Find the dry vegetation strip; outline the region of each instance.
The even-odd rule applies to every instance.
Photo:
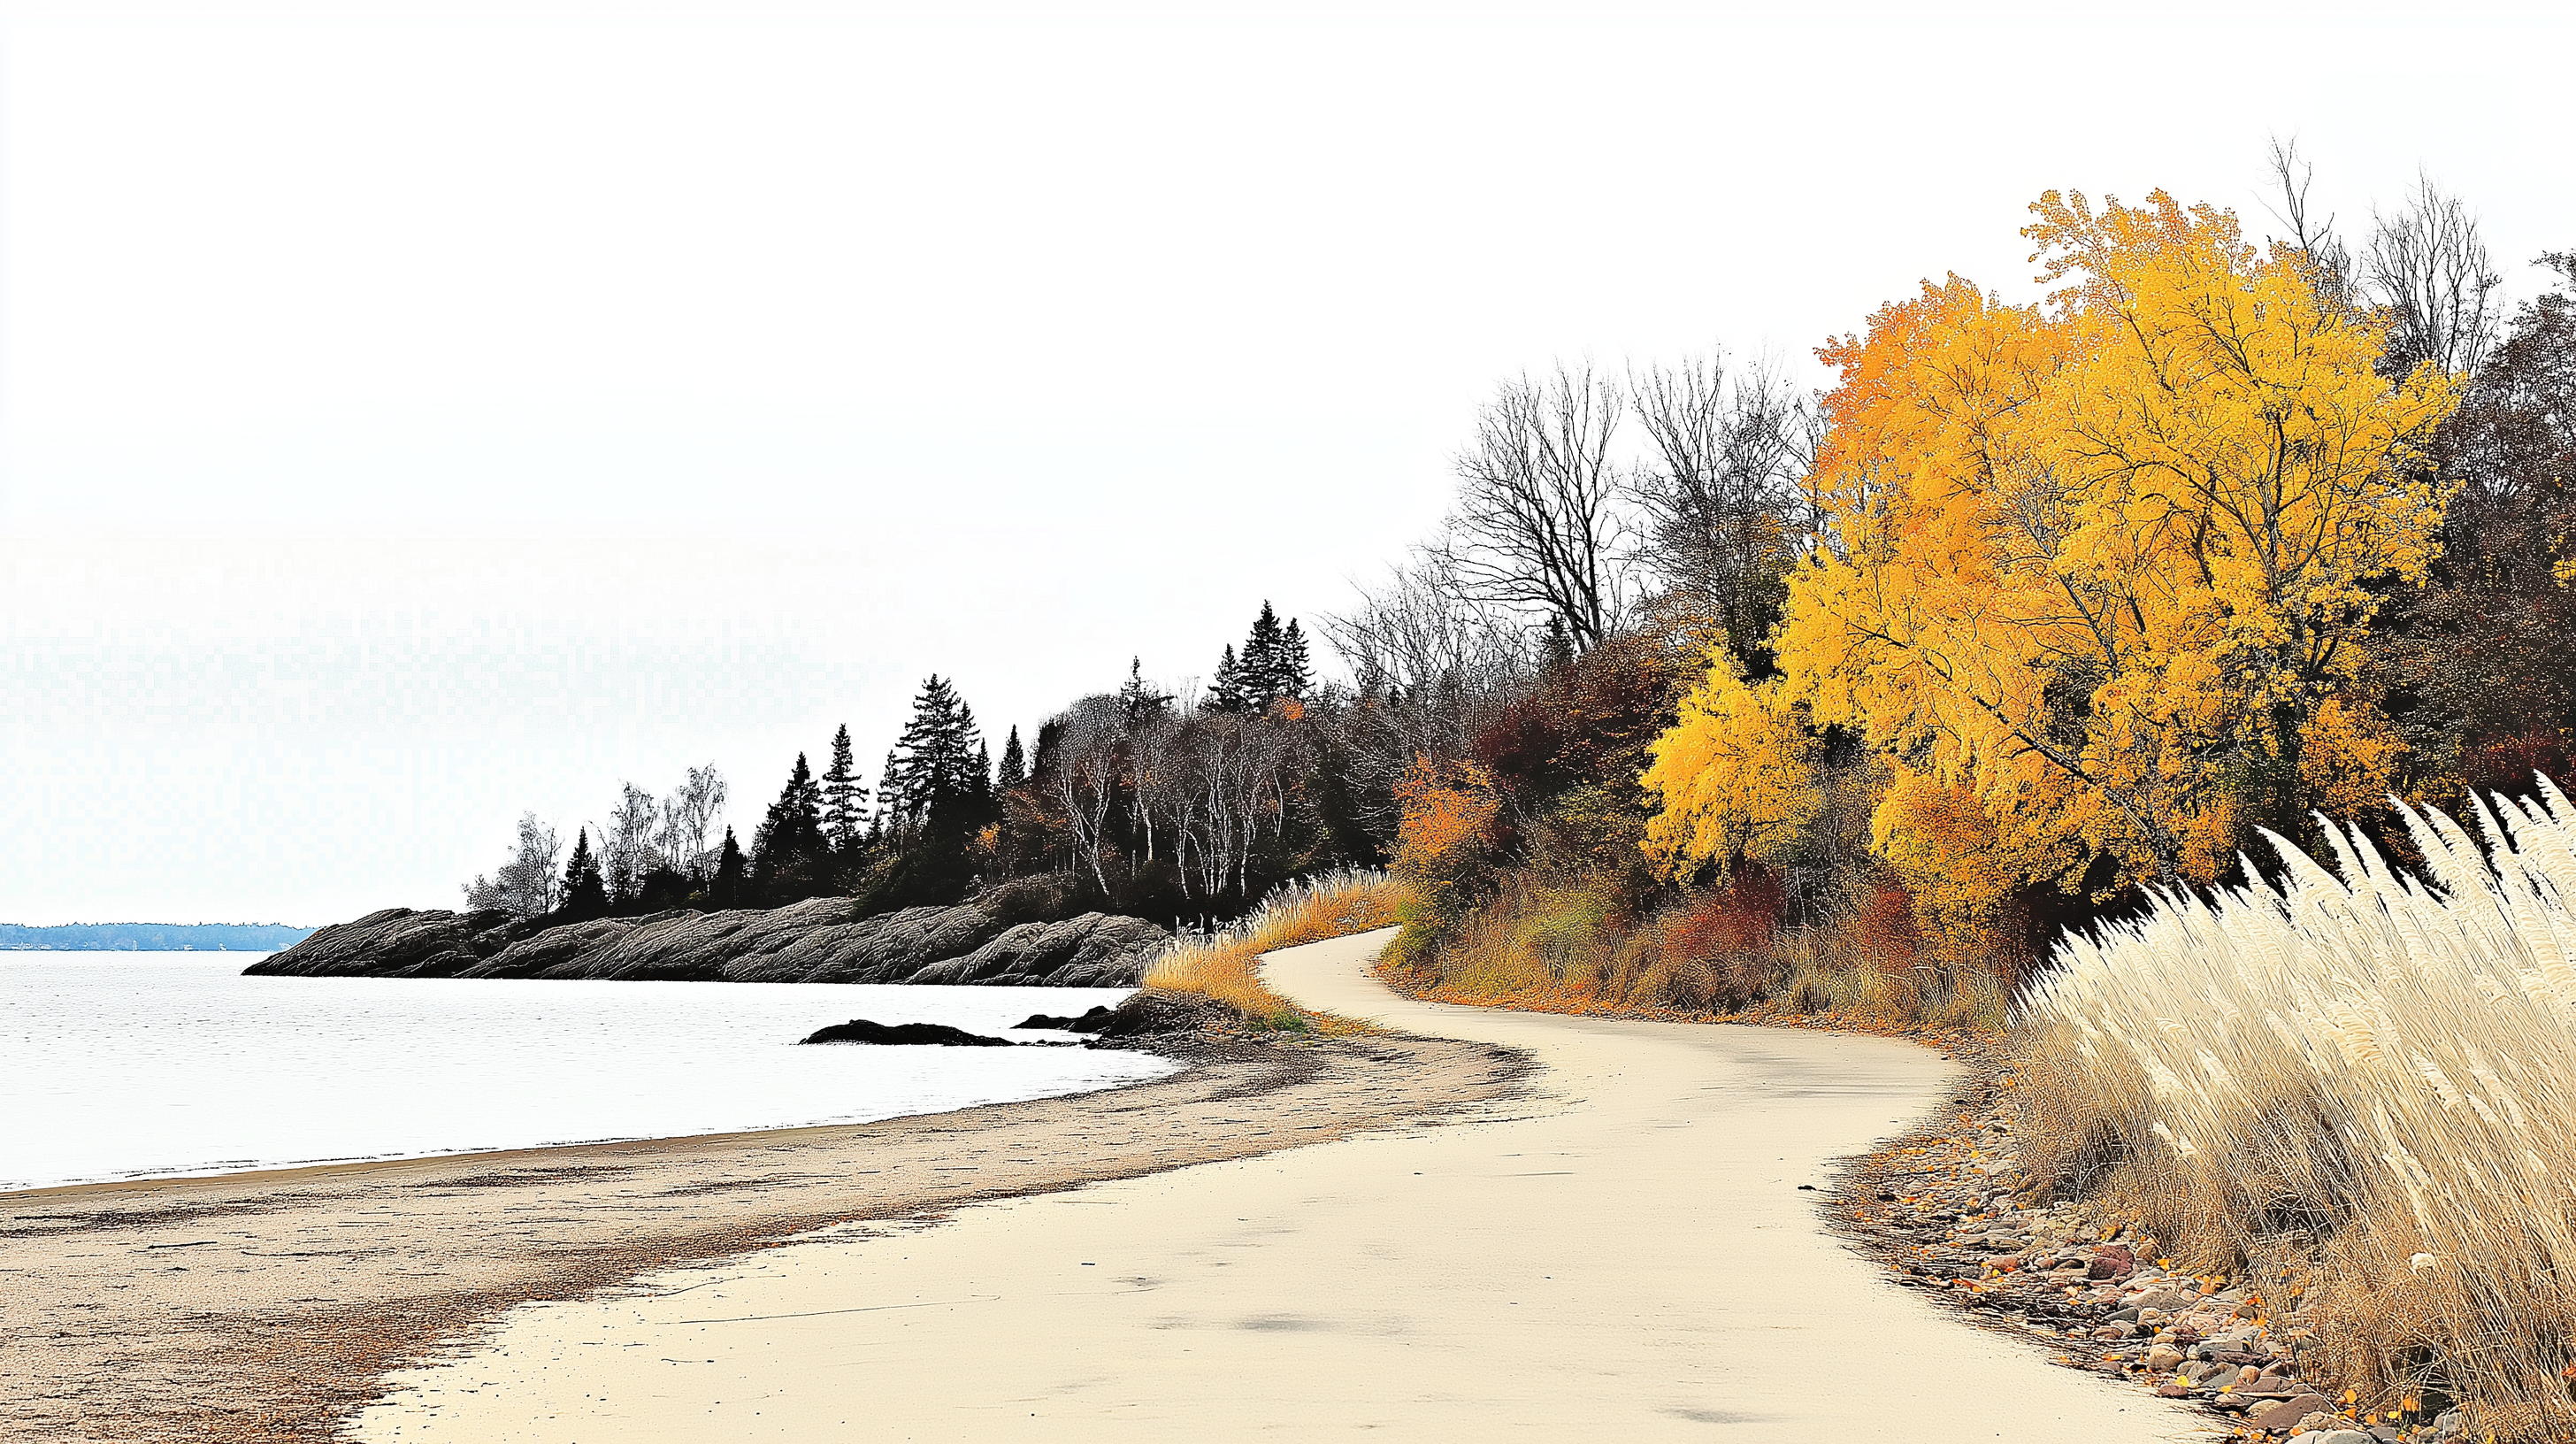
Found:
[[[2480,803],[2485,848],[2440,813],[2406,814],[2436,887],[2394,874],[2359,833],[2332,830],[2341,878],[2275,838],[2290,871],[2284,886],[2225,891],[2211,904],[2168,895],[2147,918],[2068,945],[2069,962],[2037,983],[2019,1010],[2028,1085],[2016,1131],[2023,1167],[2062,1194],[2092,1195],[2134,1219],[2178,1259],[2215,1275],[2309,1282],[2302,1309],[2319,1376],[2381,1410],[2453,1399],[2468,1404],[2477,1434],[2504,1441],[2576,1437],[2568,1380],[2576,1365],[2576,1013],[2576,822],[2564,797],[2544,783],[2548,803]]]
[[[1444,942],[1397,954],[1384,974],[1393,986],[1425,1000],[1676,1021],[1731,1021],[1935,1037],[1996,1033],[2003,1024],[2005,984],[1992,969],[1941,962],[1920,948],[1902,894],[1881,895],[1818,926],[1782,927],[1776,900],[1747,885],[1696,891],[1639,919],[1622,918],[1621,899],[1598,879],[1555,881],[1518,874],[1505,880],[1491,902],[1452,926]]]
[[[1263,1029],[1344,1033],[1365,1030],[1350,1021],[1307,1013],[1263,986],[1258,975],[1258,958],[1270,951],[1369,931],[1398,923],[1401,885],[1382,873],[1350,868],[1281,886],[1236,927],[1208,939],[1181,938],[1144,972],[1145,988],[1206,995],[1230,1006],[1251,1025]]]

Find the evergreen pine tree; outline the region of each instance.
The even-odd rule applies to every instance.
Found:
[[[1548,630],[1543,642],[1544,667],[1551,671],[1570,667],[1574,661],[1574,647],[1562,616],[1552,613],[1549,618]]]
[[[869,796],[855,769],[851,739],[844,723],[833,738],[831,763],[823,777],[821,787],[821,827],[834,849],[847,852],[859,843]]]
[[[709,886],[711,903],[720,908],[741,907],[746,901],[746,860],[737,842],[732,828],[728,825],[719,852],[716,868]]]
[[[582,923],[608,915],[608,880],[600,876],[600,859],[590,851],[590,828],[582,828],[582,834],[572,842],[572,860],[564,864],[564,902],[561,909],[565,922]]]
[[[900,833],[902,809],[897,753],[890,749],[886,756],[871,818],[871,839],[882,838],[890,833]]]
[[[1006,793],[1021,787],[1028,781],[1025,753],[1015,724],[1009,731],[1002,757],[997,782],[999,790]]]
[[[984,745],[972,713],[950,682],[933,674],[916,695],[913,714],[899,740],[891,777],[900,802],[899,814],[907,824],[919,824],[943,803],[989,795],[989,768],[978,771],[978,752]]]
[[[1224,647],[1207,700],[1208,707],[1217,712],[1236,713],[1245,710],[1242,669],[1233,645],[1229,643]]]
[[[972,838],[993,817],[991,755],[973,715],[950,681],[933,674],[916,694],[913,713],[890,760],[888,790],[896,804],[888,815],[899,840],[895,865],[871,894],[873,906],[950,902],[960,895],[973,877]]]
[[[1302,701],[1313,681],[1308,643],[1297,619],[1291,617],[1283,634],[1278,656],[1277,678],[1280,697]]]
[[[1173,701],[1172,695],[1161,692],[1141,678],[1141,658],[1131,658],[1131,675],[1121,686],[1117,699],[1126,717],[1133,722],[1159,712]]]
[[[586,826],[580,833],[574,850],[567,864],[563,886],[563,899],[559,911],[566,921],[585,921],[606,916],[610,912],[611,903],[598,861],[588,845]]]
[[[1041,789],[1049,785],[1054,777],[1066,724],[1060,717],[1042,723],[1038,732],[1031,761],[1031,783]]]
[[[1246,709],[1255,712],[1266,711],[1272,701],[1281,695],[1283,631],[1271,603],[1265,599],[1241,653],[1239,680]]]
[[[752,891],[768,905],[783,905],[824,893],[831,880],[831,850],[821,824],[822,792],[801,752],[777,801],[770,806],[754,836],[751,860]]]

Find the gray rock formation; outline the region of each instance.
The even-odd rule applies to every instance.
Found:
[[[666,913],[545,927],[510,920],[505,913],[387,910],[318,931],[310,938],[251,967],[249,973],[278,975],[896,983],[1133,987],[1170,934],[1141,919],[1092,912],[1058,922],[1006,923],[973,904],[860,916],[851,899],[818,898],[780,909]]]
[[[488,910],[462,914],[444,911],[415,911],[397,908],[371,913],[352,922],[322,928],[303,941],[252,966],[247,972],[315,976],[451,977],[459,975],[534,931],[502,911]]]

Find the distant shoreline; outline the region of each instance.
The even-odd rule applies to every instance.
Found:
[[[310,936],[317,929],[278,924],[79,923],[39,926],[0,923],[0,952],[275,952],[290,948]]]
[[[90,955],[109,954],[141,956],[264,956],[279,950],[251,947],[168,947],[52,946],[0,945],[0,953],[15,954],[31,954]]]

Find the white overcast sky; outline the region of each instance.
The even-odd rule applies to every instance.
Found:
[[[994,738],[1124,674],[1204,675],[1265,597],[1306,618],[1339,605],[1444,510],[1448,457],[1499,376],[1572,356],[1614,365],[1725,345],[1794,357],[1946,270],[2027,296],[2026,204],[2050,186],[2219,202],[2259,233],[2266,137],[2296,135],[2347,223],[2396,200],[2420,166],[2474,203],[2516,295],[2534,291],[2538,252],[2576,247],[2566,6],[1103,6],[114,4],[0,6],[0,682],[6,698],[0,921],[335,921],[382,905],[454,906],[460,879],[496,864],[522,809],[572,825],[604,815],[622,778],[663,790],[692,762],[723,766],[746,834],[793,758],[849,722],[871,778],[923,674],[953,674]]]

